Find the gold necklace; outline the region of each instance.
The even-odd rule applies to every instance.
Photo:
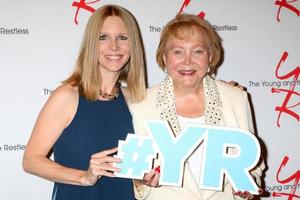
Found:
[[[99,95],[105,99],[109,100],[109,101],[117,99],[119,95],[119,86],[116,85],[118,84],[116,84],[113,89],[111,94],[110,94],[103,92],[100,88]]]

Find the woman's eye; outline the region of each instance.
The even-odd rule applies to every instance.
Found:
[[[173,50],[173,54],[180,55],[178,54],[182,54],[182,51],[180,50]]]
[[[196,52],[194,53],[198,54],[202,54],[203,52],[203,50],[199,49],[194,51]]]
[[[101,35],[99,36],[99,40],[105,40],[109,37],[108,36],[103,34],[104,35]]]
[[[124,35],[120,35],[119,38],[121,40],[127,40],[128,38],[128,37]]]

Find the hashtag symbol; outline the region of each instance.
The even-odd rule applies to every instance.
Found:
[[[155,157],[156,153],[154,146],[154,142],[153,142],[152,138],[144,136],[143,137],[131,134],[128,134],[125,141],[119,141],[117,157],[122,159],[122,163],[117,163],[115,166],[121,169],[121,171],[115,174],[119,177],[142,179],[145,173],[151,171],[153,158]]]

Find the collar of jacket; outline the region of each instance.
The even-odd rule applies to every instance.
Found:
[[[168,76],[160,83],[157,95],[156,104],[156,108],[158,111],[162,120],[167,120],[176,136],[180,133],[181,129],[179,125],[178,115],[176,111],[175,102],[173,83],[172,78]],[[204,85],[205,101],[205,124],[208,125],[219,126],[222,115],[222,104],[219,93],[217,85],[214,79],[210,76],[206,75],[203,80]]]

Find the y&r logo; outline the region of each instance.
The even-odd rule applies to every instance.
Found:
[[[72,4],[73,7],[77,7],[77,8],[74,20],[75,24],[78,25],[78,19],[77,21],[78,14],[80,9],[83,9],[88,11],[92,13],[96,12],[94,11],[96,10],[92,7],[88,5],[93,4],[98,2],[101,0],[95,0],[91,2],[86,2],[86,0],[81,0],[78,2],[74,1]]]
[[[296,194],[297,188],[298,183],[299,185],[300,177],[300,170],[298,170],[292,175],[291,176],[284,179],[282,179],[279,177],[281,172],[282,172],[284,167],[287,165],[289,158],[288,156],[285,156],[283,159],[281,164],[277,172],[276,179],[278,183],[283,184],[285,184],[294,181],[293,184],[293,186],[291,190],[291,193],[281,192],[273,192],[272,195],[274,197],[280,197],[287,196],[288,198],[288,200],[292,200],[294,197],[299,198],[300,198],[300,196]]]
[[[185,9],[189,4],[191,0],[184,0],[184,1],[178,13],[180,13],[184,12]],[[205,16],[205,14],[202,10],[198,15],[199,17],[204,18]]]
[[[284,52],[276,68],[276,73],[275,71],[276,78],[280,79],[281,80],[285,80],[291,78],[292,78],[292,83],[289,89],[272,88],[271,92],[274,93],[286,93],[285,99],[284,100],[281,106],[276,106],[275,111],[278,111],[277,126],[280,127],[280,118],[282,113],[285,113],[293,117],[298,121],[300,122],[300,115],[296,112],[295,107],[300,106],[300,102],[299,100],[293,105],[289,105],[290,99],[291,101],[292,96],[299,97],[300,93],[296,91],[296,84],[299,79],[300,71],[300,66],[297,66],[295,69],[288,73],[283,75],[279,74],[279,70],[281,66],[286,60],[288,56],[288,52]]]
[[[291,1],[283,0],[276,0],[275,5],[276,5],[280,8],[278,8],[277,17],[277,21],[280,22],[280,20],[279,16],[282,8],[286,8],[287,9],[291,12],[295,13],[299,18],[300,14],[300,10],[296,7],[291,4],[294,3],[295,3],[299,0],[289,0]]]

